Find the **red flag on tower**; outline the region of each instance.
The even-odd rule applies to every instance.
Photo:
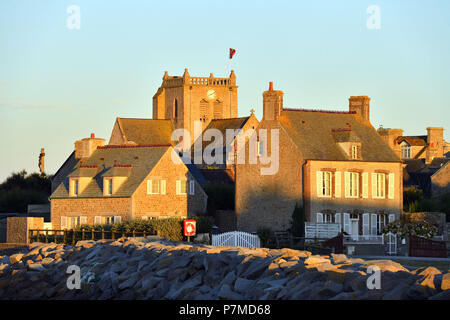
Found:
[[[236,50],[232,48],[230,48],[229,51],[229,59],[232,59],[233,56],[236,52]]]

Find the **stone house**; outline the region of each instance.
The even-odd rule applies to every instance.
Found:
[[[402,212],[402,161],[384,142],[370,123],[369,114],[370,97],[364,96],[352,96],[349,100],[349,111],[330,111],[295,109],[284,109],[283,104],[283,92],[274,90],[271,83],[268,91],[263,92],[263,118],[259,124],[256,135],[257,147],[252,150],[250,142],[246,146],[246,154],[257,152],[257,164],[246,163],[236,165],[236,207],[237,229],[249,232],[256,232],[259,228],[267,227],[275,231],[291,229],[291,217],[296,203],[304,207],[307,222],[339,224],[342,230],[356,240],[362,237],[379,236],[384,225],[399,218]],[[261,169],[267,166],[263,161],[264,157],[272,156],[278,152],[278,170],[273,174],[262,174]],[[268,129],[267,138],[261,136],[261,129]]]
[[[448,151],[447,148],[448,143],[444,141],[443,136],[444,127],[427,127],[427,135],[411,136],[403,136],[403,129],[380,128],[376,131],[388,145],[402,160],[417,159],[424,159],[425,163],[430,164],[434,158],[445,158],[445,152]]]
[[[56,229],[70,228],[82,224],[110,224],[135,219],[141,219],[175,217],[180,218],[200,214],[206,211],[207,195],[174,150],[171,145],[104,145],[106,140],[92,137],[75,142],[75,150],[55,175],[52,187],[53,191],[50,198],[52,227]]]
[[[450,194],[450,160],[440,166],[437,171],[432,174],[431,177],[431,196],[434,197],[438,197],[443,195],[444,194]]]

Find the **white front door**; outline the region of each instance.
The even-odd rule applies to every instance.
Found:
[[[358,240],[359,226],[359,220],[357,219],[351,219],[350,224],[351,224],[350,231],[351,238],[354,240]]]

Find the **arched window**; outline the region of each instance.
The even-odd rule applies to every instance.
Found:
[[[220,100],[216,100],[214,103],[214,119],[222,119],[223,116],[222,103]]]
[[[175,119],[178,118],[178,103],[176,98],[174,101],[174,117]]]
[[[208,106],[209,102],[204,99],[200,101],[200,106],[199,110],[200,120],[203,120],[208,118]]]

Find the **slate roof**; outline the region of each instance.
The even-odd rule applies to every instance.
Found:
[[[235,118],[223,119],[215,119],[211,121],[205,129],[205,131],[209,129],[215,129],[219,130],[222,134],[223,138],[223,144],[227,143],[226,142],[226,130],[229,129],[237,130],[238,129],[242,129],[250,118],[250,116],[246,117]],[[211,145],[211,141],[203,141],[203,142],[202,146],[204,150],[210,143]]]
[[[343,161],[350,160],[350,156],[340,147],[338,142],[353,141],[361,142],[361,160],[351,160],[353,161],[386,162],[401,162],[401,160],[388,146],[369,123],[365,123],[355,116],[354,112],[319,111],[315,110],[295,109],[284,109],[279,118],[282,126],[297,146],[305,160],[330,160]]]
[[[424,136],[400,136],[395,139],[395,141],[399,144],[404,141],[406,141],[409,145],[414,146],[426,146],[428,137],[426,135]]]
[[[127,176],[128,177],[116,192],[110,197],[130,197],[162,157],[172,146],[166,145],[167,146],[126,147],[112,146],[100,147],[95,150],[89,158],[77,161],[73,164],[72,162],[67,162],[68,177],[91,177],[92,179],[84,190],[77,198],[82,198],[103,197],[103,177],[120,176]],[[69,198],[69,179],[63,179],[52,194],[50,198]]]
[[[118,118],[116,119],[122,134],[128,142],[133,142],[139,145],[146,145],[169,144],[173,145],[171,138],[172,133],[175,128],[172,120],[156,119]]]

